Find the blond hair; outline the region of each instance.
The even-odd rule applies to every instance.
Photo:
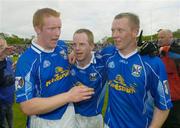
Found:
[[[93,34],[90,30],[86,29],[77,29],[79,30],[75,31],[74,35],[80,33],[85,33],[86,34],[88,38],[88,42],[90,45],[94,45],[94,38]]]
[[[43,22],[44,18],[44,17],[48,17],[52,16],[56,17],[60,17],[60,12],[57,12],[57,11],[50,8],[43,8],[38,10],[34,13],[33,18],[33,24],[34,28],[37,27],[41,28],[41,30],[44,24]]]

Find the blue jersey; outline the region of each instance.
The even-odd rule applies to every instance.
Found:
[[[12,63],[13,64],[11,59],[8,57],[6,57],[6,64],[4,69],[3,70],[4,74],[3,72],[3,78],[0,78],[4,80],[2,82],[4,83],[0,83],[0,104],[2,105],[13,104],[14,100],[14,94],[15,90],[14,81],[14,72],[12,67]],[[7,85],[4,85],[5,84]]]
[[[73,83],[76,85],[80,83],[84,84],[84,85],[89,87],[94,88],[95,94],[93,94],[92,98],[84,101],[78,102],[80,103],[75,103],[75,112],[84,116],[94,116],[100,114],[102,109],[104,99],[105,89],[105,85],[107,78],[106,72],[105,70],[105,66],[101,58],[102,56],[98,53],[92,53],[92,57],[91,61],[86,67],[82,68],[76,65],[72,66],[71,75],[72,73],[73,79]]]
[[[109,100],[107,109],[106,113],[105,122],[110,128],[146,128],[149,126],[148,115],[150,113],[147,106],[149,101],[148,100],[148,91],[154,99],[154,103],[156,107],[162,110],[166,110],[172,107],[168,86],[167,78],[165,68],[162,62],[159,57],[140,56],[136,51],[127,57],[126,57],[121,54],[116,50],[115,54],[109,58],[106,64],[107,66],[107,70],[109,82],[108,81],[109,89]]]
[[[63,41],[58,41],[57,44],[56,48],[52,51],[50,52],[46,52],[36,44],[32,43],[31,47],[26,50],[19,59],[17,64],[16,71],[16,100],[18,103],[26,101],[31,99],[35,97],[49,97],[62,93],[67,92],[72,86],[72,85],[69,73],[69,65],[67,57],[67,47]],[[39,117],[52,120],[59,119],[61,118],[67,107],[67,105],[65,105],[53,111],[46,114],[38,115]]]

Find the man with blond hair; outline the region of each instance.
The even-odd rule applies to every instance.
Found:
[[[80,102],[78,101],[89,99],[93,93],[93,89],[83,86],[73,87],[69,73],[68,52],[66,44],[62,40],[58,40],[61,32],[62,22],[61,24],[60,13],[53,9],[47,8],[43,8],[36,11],[33,17],[33,23],[34,29],[38,37],[32,41],[32,45],[22,54],[17,63],[16,74],[16,79],[15,83],[16,87],[16,100],[20,105],[22,110],[25,114],[29,116],[28,121],[28,127],[33,128],[75,128],[74,115],[75,117],[74,108],[72,102]]]

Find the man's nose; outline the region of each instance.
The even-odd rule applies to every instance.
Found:
[[[54,32],[57,36],[59,36],[61,32],[62,31],[58,28],[56,28]]]

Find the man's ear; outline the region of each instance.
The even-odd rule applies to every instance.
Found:
[[[41,31],[40,27],[37,26],[34,28],[36,33],[38,34],[36,35],[39,35]]]
[[[95,46],[95,44],[91,44],[90,47],[91,45],[91,50],[94,50]]]
[[[133,36],[136,37],[137,37],[138,33],[139,33],[138,29],[134,29],[133,32]]]

